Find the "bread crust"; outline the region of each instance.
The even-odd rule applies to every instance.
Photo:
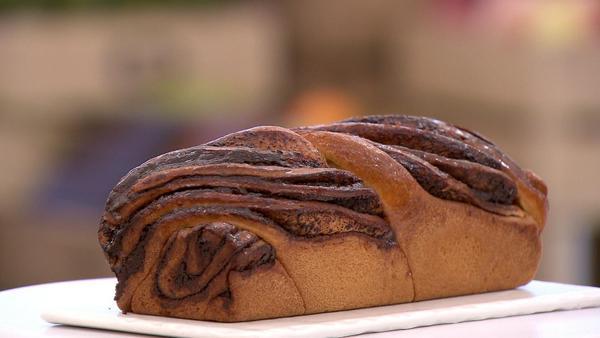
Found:
[[[546,186],[534,173],[520,169],[506,156],[481,136],[435,120],[409,117],[374,117],[293,130],[277,127],[260,127],[232,134],[205,145],[162,155],[131,171],[112,191],[99,229],[99,241],[119,282],[115,299],[122,311],[192,319],[231,322],[290,316],[392,304],[513,288],[532,280],[541,258],[541,236],[547,211]]]

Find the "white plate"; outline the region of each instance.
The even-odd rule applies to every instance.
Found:
[[[524,286],[513,290],[380,307],[276,319],[237,323],[221,323],[175,319],[171,318],[121,313],[112,299],[114,294],[115,278],[68,282],[58,291],[64,292],[63,302],[53,305],[42,313],[42,318],[51,323],[175,337],[338,337],[371,332],[378,332],[441,324],[453,323],[561,310],[566,310],[600,306],[600,288],[534,281]]]

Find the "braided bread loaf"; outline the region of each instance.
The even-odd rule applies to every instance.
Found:
[[[111,191],[99,230],[99,242],[118,280],[115,298],[124,312],[230,322],[306,314],[399,303],[512,288],[532,280],[542,253],[540,238],[547,211],[546,188],[542,180],[530,171],[520,169],[511,159],[478,134],[429,118],[392,115],[358,118],[328,125],[294,129],[259,127],[231,134],[206,144],[161,155],[130,171]]]

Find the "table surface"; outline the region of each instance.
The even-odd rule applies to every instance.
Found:
[[[498,337],[600,337],[600,307],[569,311],[561,311],[530,315],[486,320],[453,324],[440,325],[404,330],[362,335],[361,337],[448,337],[473,336]],[[69,282],[60,282],[26,287],[0,292],[0,337],[143,337],[144,335],[132,334],[50,324],[40,318],[40,314],[43,309],[60,300],[56,295],[63,294],[69,287]]]

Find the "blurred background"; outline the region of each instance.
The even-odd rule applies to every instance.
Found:
[[[122,175],[146,159],[169,150],[199,144],[229,132],[261,124],[296,125],[322,123],[362,114],[402,113],[435,117],[478,131],[492,139],[524,167],[531,168],[546,180],[550,191],[550,216],[544,235],[544,256],[537,279],[600,286],[600,61],[600,3],[596,1],[447,0],[219,1],[210,0],[161,2],[146,0],[0,0],[0,290],[35,283],[112,275],[97,243],[96,232],[107,194]]]

